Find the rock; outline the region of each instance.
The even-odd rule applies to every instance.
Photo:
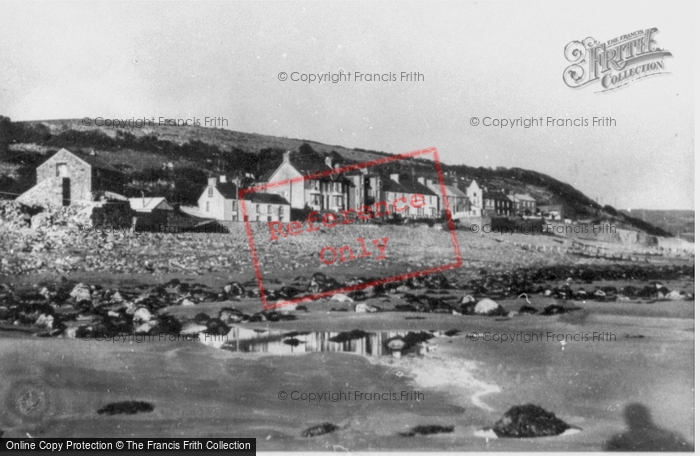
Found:
[[[476,301],[474,297],[470,295],[467,295],[463,297],[461,301],[461,304],[476,303]]]
[[[175,317],[171,315],[158,315],[156,320],[156,324],[154,328],[152,328],[152,333],[159,334],[169,334],[176,335],[181,333],[182,329],[182,323]]]
[[[243,296],[245,295],[245,290],[243,286],[237,282],[231,282],[223,287],[223,292],[226,298],[229,298]]]
[[[333,301],[343,302],[348,303],[354,302],[355,301],[351,298],[343,294],[336,294],[330,299]]]
[[[508,314],[499,304],[494,301],[487,298],[483,299],[477,303],[474,309],[475,314],[481,315],[496,316],[504,316]]]
[[[250,316],[248,320],[249,323],[263,322],[267,321],[267,319],[264,313],[260,312],[259,312]]]
[[[70,297],[72,297],[76,302],[85,301],[91,301],[92,297],[91,296],[91,291],[89,287],[82,283],[78,283],[73,289],[70,293]]]
[[[243,319],[243,314],[238,310],[234,308],[222,308],[219,313],[219,317],[223,322],[228,324],[233,323],[240,323]]]
[[[208,334],[217,335],[225,335],[229,333],[230,329],[221,319],[215,318],[211,318],[206,324],[207,328],[205,332]]]
[[[534,314],[538,313],[538,311],[535,307],[527,305],[523,305],[519,310],[519,313],[524,314]]]
[[[193,334],[197,334],[205,332],[208,326],[197,323],[193,321],[187,321],[183,326],[180,333],[186,335]]]
[[[316,272],[318,273],[314,273],[308,287],[310,292],[317,293],[324,292],[340,288],[340,283],[334,279],[327,276],[322,273]]]
[[[454,430],[454,426],[432,425],[422,425],[413,427],[410,431],[399,434],[403,436],[410,437],[417,435],[428,435],[440,433],[452,433]]]
[[[679,292],[680,291],[674,290],[665,295],[665,299],[670,300],[682,300],[684,299],[684,295]]]
[[[124,414],[131,415],[139,413],[148,413],[154,411],[154,406],[150,403],[139,401],[123,401],[125,402],[110,403],[103,407],[96,412],[99,414],[111,415]]]
[[[148,310],[150,309],[143,307],[137,308],[133,315],[133,319],[135,323],[146,322],[150,322],[153,318],[153,314]]]
[[[182,300],[180,304],[182,306],[194,306],[195,304],[194,302],[189,299],[186,298]]]
[[[355,309],[354,309],[356,313],[370,313],[378,311],[375,307],[368,305],[364,303],[356,304]]]
[[[555,416],[555,414],[547,411],[538,406],[531,404],[517,406],[511,407],[495,425],[493,430],[499,438],[527,438],[560,435],[570,428],[568,424]]]
[[[35,325],[46,328],[47,329],[53,329],[54,319],[53,315],[46,314],[42,314],[35,320]]]
[[[322,423],[324,424],[317,425],[309,428],[302,432],[302,437],[314,437],[326,434],[331,433],[339,429],[337,426],[331,423]]]
[[[554,315],[567,313],[569,311],[564,306],[556,304],[553,304],[548,306],[542,311],[543,316],[544,315]]]
[[[144,323],[135,327],[134,332],[134,334],[146,334],[150,333],[153,328],[157,326],[157,322],[152,320]]]

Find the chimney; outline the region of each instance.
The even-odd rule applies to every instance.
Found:
[[[288,163],[289,163],[290,159],[290,151],[285,151],[283,155],[283,162]]]
[[[397,173],[393,173],[389,175],[392,181],[393,180],[398,183],[399,181],[399,174]]]
[[[227,179],[225,175],[220,175],[219,180],[220,183],[226,183],[227,181]]]
[[[325,163],[329,168],[333,168],[333,166],[332,157],[328,156],[326,157],[325,158]]]
[[[434,182],[430,179],[427,179],[426,182],[427,186],[431,186],[433,183]]]
[[[217,181],[217,178],[215,177],[209,177],[208,180],[208,185],[211,186],[215,186]]]
[[[426,181],[424,177],[418,177],[417,181],[421,184],[424,185],[426,184]]]

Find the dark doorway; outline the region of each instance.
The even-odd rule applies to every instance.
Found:
[[[64,177],[62,180],[62,194],[63,206],[69,206],[70,204],[71,197],[70,184],[70,178]]]

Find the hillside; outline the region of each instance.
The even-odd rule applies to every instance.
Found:
[[[119,128],[86,126],[78,119],[12,122],[6,116],[0,118],[0,196],[11,199],[35,184],[34,169],[61,146],[77,152],[95,151],[101,158],[124,172],[132,179],[126,196],[136,196],[144,192],[166,196],[174,202],[193,204],[205,184],[207,176],[222,173],[252,180],[280,163],[282,154],[285,150],[301,150],[307,153],[330,154],[347,163],[362,162],[392,155],[384,152],[323,144],[318,142],[193,126],[152,126]],[[622,228],[635,228],[655,235],[668,236],[665,230],[607,206],[602,207],[572,186],[539,172],[517,168],[490,168],[443,164],[442,168],[447,179],[464,187],[474,178],[481,186],[520,193],[529,193],[541,204],[563,204],[569,217],[611,222]],[[393,163],[390,167],[394,171],[417,174],[435,172],[430,160],[415,159]],[[173,163],[173,170],[163,168],[165,163]]]
[[[642,220],[675,235],[682,237],[687,240],[694,241],[694,211],[690,210],[657,210],[634,209],[625,212],[634,217]]]

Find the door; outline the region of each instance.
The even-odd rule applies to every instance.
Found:
[[[62,194],[63,206],[69,206],[70,204],[71,195],[70,188],[70,178],[66,177],[65,176],[62,180]]]

